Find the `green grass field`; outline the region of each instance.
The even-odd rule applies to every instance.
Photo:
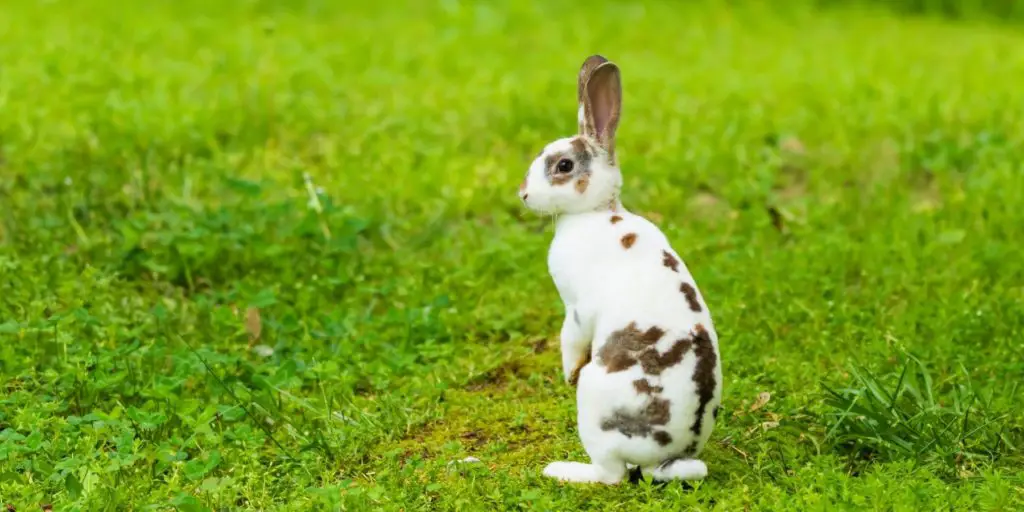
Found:
[[[157,4],[18,0],[0,8],[0,502],[19,510],[266,510],[1020,510],[1024,505],[1023,333],[1024,329],[1024,114],[1024,32],[1020,25],[849,8],[658,2],[629,6],[621,3],[369,2],[182,1]],[[643,482],[612,487],[562,485],[541,476],[545,463],[585,457],[576,434],[574,392],[561,381],[558,347],[561,305],[545,266],[552,221],[527,213],[515,194],[529,161],[549,141],[576,131],[575,74],[584,56],[602,52],[623,69],[624,110],[618,145],[625,181],[624,204],[660,224],[697,278],[720,332],[725,379],[724,409],[705,454],[711,475],[691,488]]]

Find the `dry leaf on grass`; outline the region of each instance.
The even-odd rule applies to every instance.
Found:
[[[769,392],[761,392],[758,396],[756,401],[750,408],[750,412],[756,411],[760,409],[770,401],[771,395]]]
[[[246,314],[245,325],[248,335],[249,333],[250,345],[259,339],[261,334],[262,326],[261,320],[258,308],[254,307],[248,307]]]

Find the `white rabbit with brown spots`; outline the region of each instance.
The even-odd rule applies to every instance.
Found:
[[[615,136],[621,112],[621,80],[618,66],[597,54],[585,60],[578,77],[579,134],[549,143],[531,165],[519,193],[528,209],[558,217],[548,259],[549,271],[563,301],[566,315],[561,331],[562,364],[566,382],[577,385],[578,429],[590,462],[551,462],[543,474],[564,481],[614,484],[621,481],[632,466],[657,480],[689,480],[705,478],[708,467],[698,458],[713,429],[722,394],[722,375],[717,336],[705,302],[686,266],[657,226],[624,208],[619,197],[622,179],[615,155]]]

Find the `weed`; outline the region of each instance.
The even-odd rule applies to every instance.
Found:
[[[838,391],[825,386],[829,396],[826,404],[834,410],[826,439],[844,451],[852,453],[858,458],[871,461],[891,461],[906,458],[924,463],[937,462],[944,464],[955,474],[955,470],[997,460],[1002,456],[1015,451],[1022,431],[1010,428],[1012,409],[998,414],[992,410],[992,395],[1016,396],[1018,381],[1008,381],[1005,386],[993,389],[988,397],[981,396],[973,387],[966,368],[948,378],[950,382],[936,384],[926,366],[917,358],[908,356],[900,373],[880,377],[863,368],[849,369],[852,382]]]

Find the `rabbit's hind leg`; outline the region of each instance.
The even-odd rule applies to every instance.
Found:
[[[706,464],[702,461],[698,459],[692,459],[677,458],[667,460],[652,470],[651,475],[653,479],[658,481],[681,480],[686,481],[703,479],[707,476],[708,470]]]
[[[598,459],[593,460],[590,464],[578,462],[568,462],[562,461],[549,463],[542,473],[546,476],[567,482],[582,483],[619,484],[626,474],[626,466],[623,460],[609,458],[604,460]]]

